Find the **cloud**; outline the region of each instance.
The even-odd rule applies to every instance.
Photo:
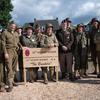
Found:
[[[79,17],[88,13],[94,10],[95,6],[95,3],[91,2],[88,2],[84,4],[79,6],[73,17]]]
[[[100,14],[100,0],[49,0],[51,1],[45,0],[13,0],[12,2],[14,6],[14,9],[12,13],[11,13],[13,18],[17,23],[22,24],[26,22],[31,22],[35,19],[33,18],[42,19],[52,19],[58,17],[60,21],[65,18],[68,17],[70,17],[72,20],[74,24],[82,22],[87,22],[91,19],[89,18],[95,17],[99,18]]]
[[[56,10],[59,6],[60,5],[60,1],[58,0],[50,0],[49,4],[47,0],[40,0],[39,2],[35,0],[31,0],[30,2],[28,1],[27,3],[27,0],[15,0],[13,1],[12,2],[14,6],[14,11],[12,13],[13,19],[17,21],[19,23],[20,22],[24,23],[23,22],[33,21],[35,19],[33,18],[44,19],[51,18],[52,20],[53,16],[54,15],[49,14],[52,12],[56,12]]]
[[[87,2],[85,3],[80,5],[77,10],[74,14],[75,15],[71,17],[74,19],[78,19],[77,18],[81,20],[82,22],[82,18],[85,22],[89,22],[87,21],[91,20],[91,18],[95,17],[99,19],[100,17],[100,2]]]

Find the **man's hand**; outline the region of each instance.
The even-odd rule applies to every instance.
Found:
[[[9,59],[9,57],[8,53],[5,53],[5,59]]]
[[[55,45],[54,43],[54,47],[58,47],[58,46],[57,42]]]
[[[66,51],[69,49],[65,46],[62,46],[62,48],[65,52]]]
[[[54,47],[54,44],[51,44],[47,46],[50,48]]]

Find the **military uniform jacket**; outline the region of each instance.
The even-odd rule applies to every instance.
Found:
[[[23,46],[31,48],[37,47],[37,44],[36,37],[37,36],[33,35],[29,37],[25,34],[25,35],[22,36],[22,42],[21,40],[22,46]]]
[[[100,30],[97,30],[99,31],[95,34],[94,39],[94,41],[96,45],[96,50],[99,51],[100,51]]]
[[[71,31],[69,30],[64,31],[61,29],[59,30],[58,30],[56,34],[59,44],[59,52],[66,53],[62,48],[62,46],[66,46],[68,48],[67,52],[71,52],[72,50],[72,45],[74,41],[74,37]]]
[[[91,30],[89,34],[91,46],[95,45],[94,41],[94,37],[95,35],[98,31],[98,29],[93,26],[92,26]]]
[[[88,41],[87,40],[87,36],[85,32],[79,33],[80,32],[76,32],[75,39],[74,43],[75,41],[74,46],[75,44],[75,55],[78,55],[76,54],[81,55],[79,54],[85,55],[87,52],[87,47]]]
[[[56,45],[54,44],[58,45],[58,41],[54,33],[51,34],[53,35],[47,36],[47,45],[51,45],[53,44]]]
[[[13,32],[13,33],[9,30],[5,30],[2,34],[2,36],[1,34],[3,48],[4,52],[7,52],[7,49],[14,49],[18,50],[19,48],[20,43],[19,42],[19,36],[17,32]]]
[[[40,48],[47,47],[47,35],[45,35],[41,33],[40,34],[36,34],[37,47]]]

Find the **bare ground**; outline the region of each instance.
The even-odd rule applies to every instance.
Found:
[[[25,85],[19,85],[18,87],[14,87],[13,91],[10,93],[0,93],[0,100],[100,100],[100,79],[96,78],[96,75],[92,76],[91,75],[87,78],[86,78],[72,82],[66,80],[62,80],[58,82],[49,82],[49,84],[47,85],[43,84],[41,79],[37,82],[33,83],[27,83],[25,87]],[[91,72],[92,68],[91,70],[91,65],[90,63],[89,70],[88,72]]]

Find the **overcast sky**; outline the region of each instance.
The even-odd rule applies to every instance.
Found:
[[[100,19],[100,0],[12,0],[12,1],[14,8],[12,14],[11,12],[14,21],[15,21],[19,24],[23,24],[27,22],[33,22],[34,20],[34,18],[39,19],[53,19],[57,17],[58,17],[58,18],[60,22],[63,18],[70,17],[74,24],[80,23],[83,22],[85,23],[89,21],[91,18],[96,17]]]

